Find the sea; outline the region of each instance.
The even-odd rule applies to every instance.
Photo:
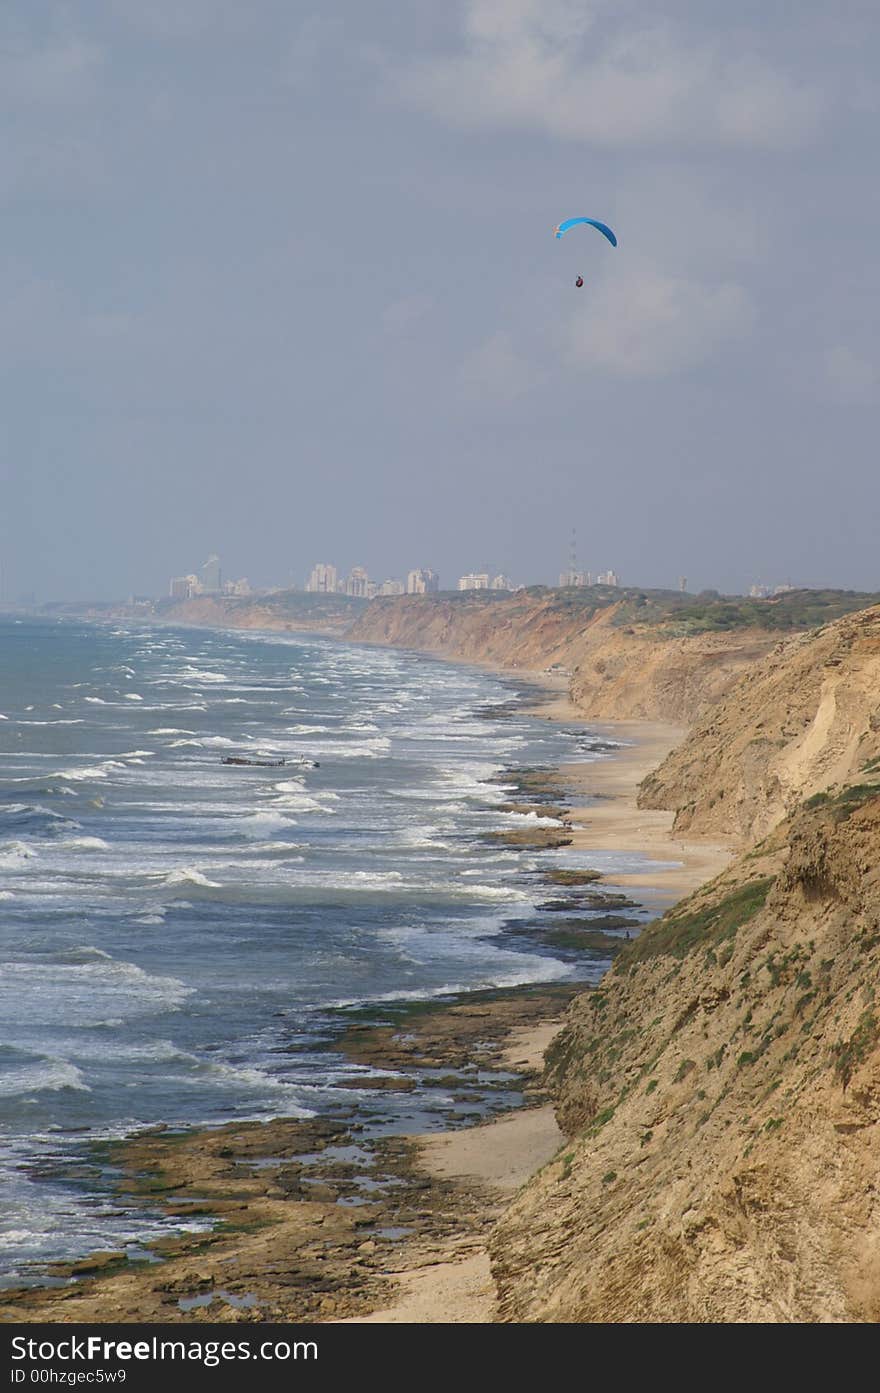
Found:
[[[360,1108],[384,1127],[410,1130],[453,1123],[462,1103],[434,1087],[429,1118],[418,1096],[357,1088],[359,1071],[329,1047],[347,1013],[396,1002],[519,984],[561,981],[595,970],[504,931],[509,920],[525,921],[547,892],[537,875],[548,854],[491,840],[489,832],[528,825],[524,815],[503,811],[506,768],[596,758],[581,728],[568,729],[529,711],[535,692],[492,674],[403,651],[352,645],[327,637],[8,618],[0,627],[0,1285],[46,1280],[47,1265],[101,1248],[134,1251],[170,1221],[128,1206],[84,1161],[92,1144],[162,1124],[179,1127]],[[224,756],[271,763],[224,765]]]

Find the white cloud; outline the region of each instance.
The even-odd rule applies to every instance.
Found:
[[[513,401],[540,383],[542,377],[516,347],[507,331],[499,330],[467,356],[460,369],[460,380],[465,397],[477,401],[488,401],[494,404]]]
[[[558,138],[613,146],[639,142],[656,145],[665,142],[787,148],[807,136],[821,116],[823,97],[774,64],[748,51],[743,40],[694,40],[657,20],[654,8],[644,4],[624,10],[607,0],[590,4],[569,0],[464,0],[460,46],[454,55],[386,66],[386,82],[402,99],[453,124],[542,131]]]
[[[622,375],[660,377],[680,373],[700,364],[725,346],[746,336],[754,324],[754,309],[745,288],[733,282],[708,283],[664,273],[644,263],[594,288],[588,283],[569,324],[567,349],[576,363]]]

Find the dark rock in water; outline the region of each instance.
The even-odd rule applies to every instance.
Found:
[[[574,895],[567,899],[557,898],[540,903],[537,907],[538,911],[561,912],[575,912],[583,910],[593,910],[606,911],[624,909],[640,909],[638,902],[620,893],[587,892]]]
[[[527,846],[550,850],[571,845],[573,838],[565,834],[565,829],[543,828],[536,827],[485,833],[485,840],[516,846]]]
[[[413,1078],[403,1075],[383,1076],[373,1075],[340,1080],[337,1086],[361,1089],[395,1091],[395,1092],[412,1091],[416,1086],[416,1082]]]
[[[549,883],[564,886],[579,886],[593,883],[601,879],[601,873],[594,870],[570,870],[558,868],[554,868],[540,872],[543,879]]]

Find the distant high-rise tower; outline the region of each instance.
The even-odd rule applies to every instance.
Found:
[[[370,584],[368,573],[364,567],[354,566],[351,570],[344,587],[346,594],[355,597],[367,597]]]
[[[220,559],[216,554],[211,554],[201,568],[201,582],[203,593],[218,593],[222,590]]]
[[[406,588],[408,594],[420,594],[433,593],[439,591],[439,577],[432,569],[420,568],[409,571],[407,579]]]
[[[687,577],[681,575],[678,580],[678,587],[680,592],[686,593],[687,589]]]
[[[313,568],[306,586],[306,590],[313,593],[336,593],[339,589],[337,568],[332,564],[317,563]]]

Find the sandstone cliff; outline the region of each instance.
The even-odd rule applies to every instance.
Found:
[[[797,810],[761,847],[649,928],[618,960],[600,988],[577,999],[548,1060],[560,1124],[572,1140],[519,1195],[492,1239],[493,1264],[504,1319],[519,1321],[872,1321],[880,1319],[880,1197],[876,1182],[880,1136],[880,866],[880,785],[873,774]]]
[[[165,621],[198,626],[236,628],[255,630],[315,631],[344,634],[360,612],[366,605],[366,601],[342,595],[307,594],[297,591],[274,591],[262,596],[235,597],[216,595],[200,595],[187,600],[163,601],[160,606],[160,615]]]
[[[570,674],[570,695],[584,715],[595,719],[643,718],[689,723],[706,704],[716,702],[735,678],[774,644],[776,632],[751,625],[726,632],[681,632],[685,626],[661,607],[672,602],[664,592],[646,592],[663,600],[603,594],[598,603],[590,596],[562,591],[529,591],[498,598],[469,596],[452,598],[416,596],[374,601],[348,632],[349,639],[407,647],[462,660],[524,670],[544,670],[555,665]],[[639,619],[643,607],[648,618]]]
[[[805,798],[856,776],[860,768],[880,754],[880,606],[875,606],[814,631],[783,642],[735,681],[716,706],[700,715],[688,737],[641,787],[640,806],[676,810],[675,830],[730,835],[746,840],[762,837]]]

